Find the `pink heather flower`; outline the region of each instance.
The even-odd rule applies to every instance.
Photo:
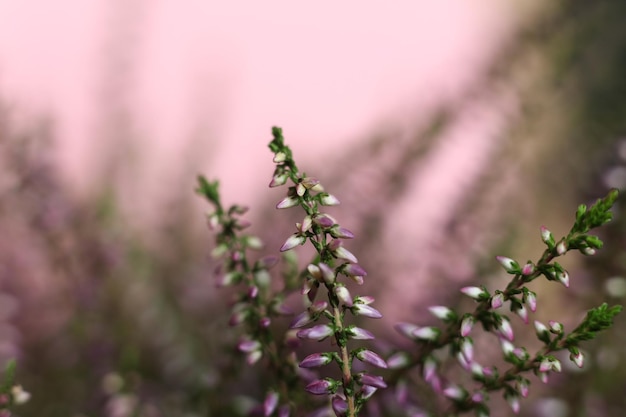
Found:
[[[534,266],[532,263],[529,263],[525,264],[521,271],[523,276],[530,276],[534,271]]]
[[[528,324],[529,319],[528,315],[528,311],[524,305],[520,305],[522,306],[514,311],[516,315],[517,315],[522,319],[525,324]]]
[[[342,303],[348,307],[352,307],[353,305],[353,301],[349,291],[345,286],[341,285],[336,285],[334,288],[334,292],[337,297]]]
[[[378,389],[378,388],[368,385],[363,385],[359,393],[360,398],[364,400],[369,399]]]
[[[305,233],[311,229],[313,223],[311,217],[307,215],[303,220],[302,223],[296,223],[296,227],[301,234]]]
[[[462,368],[469,371],[471,368],[471,363],[465,358],[461,352],[458,352],[456,356],[458,361]]]
[[[549,321],[550,331],[551,332],[555,334],[559,334],[563,333],[564,326],[560,323],[555,321],[550,320],[552,321]]]
[[[520,401],[518,396],[516,395],[510,395],[505,397],[509,405],[515,414],[518,414],[520,410]]]
[[[584,247],[581,251],[584,255],[591,256],[595,255],[596,254],[596,250],[594,248],[588,247]]]
[[[318,281],[322,281],[322,276],[321,271],[318,265],[312,264],[307,265],[307,270],[312,277]]]
[[[363,277],[367,276],[367,272],[358,264],[354,263],[342,264],[340,271],[344,274],[361,284],[363,283]]]
[[[548,329],[544,324],[539,321],[535,320],[534,323],[535,330],[538,337],[542,337],[543,335],[547,334],[549,330]]]
[[[396,324],[395,323],[394,327],[399,333],[408,338],[413,339],[414,339],[413,332],[418,329],[420,327],[416,325],[411,323],[401,322]]]
[[[319,179],[312,177],[303,177],[300,183],[301,184],[307,189],[312,189],[317,187],[320,183]]]
[[[298,183],[296,186],[296,194],[300,197],[301,197],[305,194],[306,190],[306,189],[302,183]]]
[[[454,316],[454,312],[449,308],[445,306],[432,306],[428,308],[431,313],[432,314],[439,319],[444,320],[448,319]]]
[[[324,353],[314,353],[306,357],[299,363],[299,367],[304,368],[313,368],[322,366],[326,365],[332,361],[332,356]]]
[[[400,351],[401,352],[397,352],[388,358],[386,362],[390,369],[398,369],[404,367],[410,363],[410,359],[408,355],[404,352]]]
[[[349,251],[342,246],[342,242],[337,239],[333,239],[328,245],[328,247],[332,253],[333,252],[334,256],[340,259],[343,259],[351,263],[358,263],[357,258]]]
[[[460,352],[469,364],[473,361],[473,356],[474,352],[473,347],[473,343],[471,338],[464,338],[460,346]]]
[[[507,339],[507,340],[512,341],[514,340],[514,335],[513,330],[509,321],[507,317],[502,317],[500,322],[498,326],[498,330],[501,335]]]
[[[331,235],[335,238],[348,239],[352,239],[354,238],[354,234],[349,230],[345,228],[338,225],[334,225],[329,231]]]
[[[480,403],[484,401],[484,394],[481,392],[477,392],[473,394],[471,398],[473,403]]]
[[[553,370],[551,371],[561,372],[562,369],[560,361],[552,357],[545,357],[541,362],[539,368],[538,367],[539,372],[547,372]]]
[[[512,354],[514,353],[515,347],[510,341],[503,338],[500,339],[501,347],[503,352],[507,357]]]
[[[259,341],[255,340],[242,340],[238,345],[238,349],[242,352],[247,353],[259,350],[261,349],[261,345]]]
[[[299,245],[303,245],[306,241],[306,237],[298,234],[293,234],[293,235],[289,237],[281,247],[280,250],[282,252],[290,250]]]
[[[272,415],[276,409],[278,404],[279,396],[275,391],[270,391],[266,396],[266,397],[263,404],[264,416],[268,417]]]
[[[334,330],[331,326],[327,324],[317,325],[310,328],[301,330],[297,332],[297,337],[303,339],[307,339],[316,340],[320,341],[334,334]]]
[[[564,240],[562,240],[557,244],[556,249],[558,255],[564,255],[567,251],[567,249],[566,244]]]
[[[500,308],[503,304],[504,300],[504,295],[503,293],[498,291],[494,295],[491,300],[491,307],[492,309],[496,309]]]
[[[423,366],[423,377],[426,382],[428,382],[435,376],[437,368],[437,363],[436,361],[433,357],[429,356],[425,359]]]
[[[271,188],[284,185],[287,181],[289,175],[285,173],[281,173],[273,176],[269,185]]]
[[[575,363],[579,368],[582,368],[584,364],[584,355],[579,351],[576,353],[571,352],[569,357],[571,361]]]
[[[379,355],[374,352],[365,349],[360,351],[356,355],[356,357],[363,362],[365,362],[377,367],[385,369],[389,367],[387,364]]]
[[[298,205],[300,201],[298,197],[294,196],[288,196],[290,197],[286,197],[277,204],[276,208],[279,209],[283,209],[293,207]]]
[[[308,310],[313,313],[315,314],[323,312],[328,306],[328,302],[324,301],[317,301],[311,305]]]
[[[537,302],[536,295],[533,291],[529,291],[525,293],[525,300],[528,305],[530,310],[535,313],[537,306]]]
[[[496,259],[503,267],[508,273],[515,273],[519,270],[519,266],[517,262],[514,260],[510,258],[503,256],[496,256]]]
[[[469,315],[462,320],[460,331],[461,336],[464,337],[468,336],[472,329],[475,323],[475,320],[473,316]]]
[[[438,328],[432,327],[422,327],[413,331],[412,335],[418,339],[430,341],[435,341],[438,337],[440,332]]]
[[[485,290],[479,287],[472,286],[468,286],[461,289],[460,291],[464,294],[474,299],[478,300],[483,297],[489,295]]]
[[[370,332],[364,329],[351,325],[346,328],[346,332],[351,339],[360,340],[371,340],[375,339],[374,335]]]
[[[340,204],[339,200],[334,196],[326,193],[322,193],[324,194],[320,194],[320,203],[324,206],[335,206]]]
[[[321,213],[314,216],[313,221],[320,226],[324,228],[329,228],[336,224],[337,222],[333,217],[327,214],[323,214]]]
[[[267,328],[269,327],[271,323],[271,319],[268,317],[262,317],[259,321],[259,326],[262,328]]]
[[[316,380],[308,384],[305,388],[306,391],[312,394],[317,395],[324,395],[331,394],[336,390],[337,382],[331,379],[327,378],[325,379]]]
[[[538,375],[539,378],[541,382],[542,382],[545,384],[549,383],[548,382],[549,377],[547,372],[539,372]]]
[[[476,376],[483,377],[485,376],[485,371],[484,373],[485,368],[479,364],[475,362],[472,362],[470,365],[470,370],[472,374]]]
[[[334,411],[336,416],[345,416],[348,410],[348,405],[345,399],[338,395],[334,395],[331,401],[331,405],[333,410]]]
[[[442,391],[445,396],[454,400],[460,401],[464,399],[467,395],[466,391],[462,388],[456,385],[451,385],[449,386]]]
[[[361,304],[368,305],[374,302],[375,301],[374,297],[368,296],[358,296],[355,298],[355,302]],[[355,264],[349,264],[352,265],[357,265]]]
[[[569,278],[569,273],[568,275],[567,271],[563,271],[562,273],[560,272],[556,274],[556,276],[557,280],[563,284],[566,288],[569,288],[570,283]]]
[[[274,163],[281,163],[285,161],[286,159],[286,154],[283,152],[277,152],[274,157],[273,160]]]
[[[354,315],[358,315],[363,316],[370,318],[377,319],[382,318],[382,314],[376,309],[368,305],[364,304],[354,304],[351,310]]]
[[[356,375],[357,381],[362,385],[366,385],[371,386],[377,388],[386,388],[388,384],[386,384],[381,376],[373,375],[365,373],[361,373]]]
[[[547,243],[554,239],[553,238],[551,233],[545,226],[541,226],[541,237],[543,242],[546,243]]]
[[[523,398],[524,398],[528,397],[529,393],[529,381],[524,378],[519,378],[521,379],[518,379],[516,384],[517,386],[517,390]]]
[[[322,276],[323,279],[326,284],[331,285],[335,282],[336,278],[336,274],[334,270],[324,263],[319,263],[319,265],[318,266],[321,272]]]

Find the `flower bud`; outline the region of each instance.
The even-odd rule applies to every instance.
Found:
[[[518,263],[514,260],[510,258],[502,256],[496,256],[496,259],[503,267],[508,273],[515,274],[520,272],[520,268]]]
[[[457,401],[462,401],[467,396],[467,392],[461,387],[457,385],[451,385],[449,386],[443,390],[443,394],[447,397]]]
[[[518,396],[516,395],[505,395],[505,397],[509,405],[515,414],[518,414],[520,410],[520,401]]]
[[[272,188],[284,185],[287,181],[288,177],[288,174],[284,173],[280,173],[273,176],[269,185]]]
[[[306,241],[306,237],[298,234],[293,234],[293,235],[289,237],[281,247],[280,250],[282,252],[287,251],[296,247],[296,246],[304,244]]]
[[[370,318],[377,319],[382,318],[382,314],[376,309],[368,305],[364,304],[355,304],[351,310],[354,315],[360,316],[364,316]]]
[[[514,335],[513,330],[507,317],[501,317],[501,320],[498,326],[498,332],[509,341],[513,341],[514,339]]]
[[[329,228],[336,224],[337,223],[335,219],[331,216],[327,214],[321,213],[314,216],[313,221],[317,224],[323,228]]]
[[[324,206],[335,206],[340,204],[339,200],[334,196],[326,193],[322,193],[321,195],[320,193],[320,203]]]
[[[332,360],[332,356],[328,354],[324,353],[316,353],[309,355],[302,360],[299,364],[299,368],[313,368],[323,366],[329,364]]]
[[[415,324],[403,322],[399,322],[394,325],[394,327],[399,333],[408,338],[412,339],[414,338],[413,333],[415,330],[419,329],[419,326],[415,325]]]
[[[503,305],[504,301],[504,294],[497,290],[491,299],[491,308],[493,309],[497,309],[499,308]]]
[[[404,352],[400,351],[401,352],[397,352],[388,358],[386,362],[390,369],[397,369],[402,368],[406,366],[410,363],[410,359],[408,355]]]
[[[331,405],[334,412],[337,417],[345,416],[348,410],[348,405],[345,399],[338,395],[334,395],[331,401]]]
[[[349,339],[362,340],[371,340],[375,339],[374,335],[370,332],[364,329],[351,325],[346,328],[346,334],[351,338]]]
[[[331,285],[335,282],[336,278],[336,274],[334,270],[324,263],[320,262],[318,266],[322,274],[323,279],[326,284]]]
[[[281,163],[285,161],[286,159],[286,154],[283,152],[277,152],[274,157],[273,160],[274,163]]]
[[[264,416],[267,417],[271,416],[277,408],[279,397],[278,393],[274,391],[270,391],[266,396],[263,405]]]
[[[356,355],[357,358],[363,362],[368,363],[374,366],[385,369],[388,368],[387,363],[376,353],[366,349],[364,349],[359,351]]]
[[[349,230],[345,228],[338,225],[334,225],[329,231],[332,237],[336,238],[347,239],[352,239],[354,238],[354,234]]]
[[[473,347],[473,342],[471,338],[464,338],[460,345],[460,352],[469,364],[473,361],[473,356],[474,352]]]
[[[310,328],[301,330],[297,332],[297,337],[303,339],[307,339],[316,340],[320,341],[335,333],[333,329],[328,323],[323,325],[317,325]]]
[[[550,343],[550,337],[548,328],[542,323],[536,320],[534,322],[537,338],[545,343]]]
[[[328,378],[316,380],[308,384],[305,388],[306,391],[312,394],[317,395],[324,395],[331,394],[335,392],[338,384],[335,380]]]
[[[563,255],[567,252],[567,248],[566,244],[564,240],[562,240],[557,244],[556,249],[558,255]]]
[[[381,376],[373,375],[364,373],[357,374],[355,379],[362,385],[366,385],[371,386],[377,388],[386,388],[388,384],[386,384]]]
[[[567,271],[562,271],[564,272],[557,272],[556,276],[557,280],[563,284],[566,288],[569,288],[570,284],[569,277],[569,275]]]
[[[353,301],[349,291],[345,286],[341,285],[336,285],[333,290],[338,299],[345,305],[348,307],[352,307],[353,305]]]
[[[422,340],[433,341],[437,340],[440,333],[440,330],[434,327],[422,327],[413,331],[412,335],[416,338]]]
[[[423,368],[423,377],[426,382],[429,382],[433,377],[436,373],[437,367],[438,365],[436,361],[432,356],[428,356],[424,361]]]
[[[534,272],[535,268],[533,264],[529,262],[523,266],[521,271],[522,275],[526,276],[530,276]]]
[[[584,355],[579,351],[575,353],[573,352],[570,353],[569,359],[573,362],[580,368],[582,368],[584,364]]]
[[[519,305],[519,308],[518,308],[514,310],[515,314],[519,316],[524,322],[526,324],[528,324],[529,319],[528,315],[528,311],[524,305]]]
[[[432,306],[428,308],[431,313],[432,314],[436,317],[444,321],[454,319],[455,315],[454,311],[449,308],[445,306]]]
[[[341,241],[337,239],[333,239],[328,245],[329,250],[333,253],[335,257],[345,260],[352,263],[358,263],[357,258],[349,251],[343,247]]]
[[[469,286],[461,289],[461,292],[466,295],[476,300],[481,300],[481,299],[489,296],[488,292],[482,288],[473,286]]]
[[[524,398],[528,397],[529,393],[529,381],[525,378],[521,377],[520,376],[516,382],[516,384],[517,390],[522,397]]]
[[[524,294],[524,299],[529,308],[532,312],[535,312],[537,307],[537,302],[536,295],[537,294],[532,291],[525,291]]]
[[[278,203],[276,207],[278,209],[283,209],[293,207],[298,205],[300,201],[298,197],[294,196],[290,196],[285,198]]]
[[[460,332],[462,337],[466,337],[471,331],[475,323],[475,320],[473,316],[469,315],[468,315],[462,320],[461,325]]]

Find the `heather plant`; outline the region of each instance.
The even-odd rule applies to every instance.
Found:
[[[361,325],[362,319],[379,319],[383,315],[371,305],[375,299],[368,295],[357,295],[354,286],[362,284],[367,273],[358,263],[357,257],[343,245],[355,236],[324,210],[339,203],[337,198],[327,192],[318,179],[298,170],[290,148],[285,145],[281,128],[274,127],[270,147],[275,165],[270,187],[287,186],[287,195],[276,205],[277,209],[301,208],[305,215],[278,251],[288,254],[308,242],[314,250],[313,259],[300,269],[294,257],[284,256],[286,264],[278,280],[269,272],[280,260],[274,256],[251,258],[250,251],[263,249],[263,244],[258,237],[242,233],[249,223],[240,217],[247,209],[236,205],[226,209],[221,203],[218,184],[200,177],[197,191],[214,207],[208,214],[208,225],[218,232],[213,257],[221,260],[217,272],[219,286],[234,287],[235,300],[229,325],[241,327],[238,348],[249,365],[263,365],[270,377],[262,403],[251,410],[252,414],[284,417],[309,412],[313,403],[304,392],[326,399],[311,415],[357,416],[367,414],[367,403],[376,399],[375,391],[385,389],[394,393],[384,399],[397,405],[377,404],[376,412],[391,415],[424,416],[433,415],[456,416],[471,412],[478,416],[490,416],[490,395],[500,392],[515,413],[520,412],[520,399],[528,396],[532,374],[546,384],[551,374],[562,370],[562,351],[578,368],[583,366],[585,358],[581,343],[595,338],[598,333],[610,327],[622,306],[609,307],[606,303],[590,310],[576,328],[567,330],[558,317],[546,323],[533,319],[536,348],[516,346],[512,320],[516,317],[528,325],[542,298],[529,285],[539,277],[570,287],[569,273],[555,259],[573,250],[592,257],[602,246],[600,238],[588,232],[612,220],[610,209],[619,195],[615,189],[591,206],[579,205],[573,226],[567,235],[557,240],[546,227],[541,227],[540,236],[546,248],[537,261],[520,262],[505,256],[497,256],[496,260],[511,278],[501,289],[490,291],[484,285],[463,287],[460,291],[475,302],[474,308],[466,313],[444,305],[429,307],[429,311],[442,322],[442,326],[422,326],[411,323],[397,323],[394,329],[414,343],[410,348],[397,346],[382,355],[361,341],[374,341],[373,333]],[[475,339],[486,337],[502,352],[502,363],[483,363],[475,349]],[[292,313],[286,303],[287,298],[299,289],[304,298],[303,310]],[[313,353],[301,357],[301,341],[323,342],[328,338],[332,343],[320,343]],[[424,382],[435,395],[423,399],[415,393]],[[451,372],[450,362],[457,362],[462,372]],[[289,325],[275,323],[292,314]],[[364,370],[364,364],[379,371]]]

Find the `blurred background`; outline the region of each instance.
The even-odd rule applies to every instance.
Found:
[[[180,4],[140,0],[39,2],[32,0],[0,0],[0,361],[18,359],[18,379],[34,397],[17,411],[23,416],[237,416],[246,404],[262,400],[256,373],[235,368],[227,353],[238,337],[227,325],[229,301],[216,289],[210,252],[213,237],[205,225],[206,204],[192,193],[198,172],[220,180],[224,203],[250,205],[251,231],[266,241],[265,253],[275,253],[301,216],[273,210],[285,191],[267,188],[273,169],[268,145],[271,125],[281,126],[302,170],[316,177],[343,203],[331,213],[358,236],[348,247],[370,274],[362,292],[374,295],[384,316],[375,330],[379,337],[403,345],[391,327],[398,321],[428,323],[427,307],[436,303],[470,308],[457,294],[462,286],[481,283],[495,290],[507,280],[492,259],[496,255],[535,260],[542,254],[539,227],[545,224],[558,238],[569,231],[578,203],[590,203],[613,187],[624,189],[626,176],[626,3],[620,0],[503,2],[494,0],[422,2],[400,1],[384,5],[350,1],[306,6],[282,0],[251,3],[190,1]],[[522,416],[621,416],[626,408],[625,319],[619,316],[614,329],[586,345],[587,365],[579,372],[569,369],[546,385],[533,380],[531,399],[522,402]],[[537,320],[559,319],[571,330],[587,310],[603,301],[624,303],[626,256],[624,205],[618,202],[614,222],[599,232],[606,246],[595,258],[570,253],[563,263],[570,271],[572,286],[568,291],[552,283],[533,283],[539,294]],[[381,405],[379,413],[406,415]]]

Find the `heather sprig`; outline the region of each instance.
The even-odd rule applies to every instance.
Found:
[[[353,341],[374,339],[374,335],[367,330],[349,323],[347,314],[369,318],[381,318],[381,313],[370,305],[374,298],[367,296],[352,296],[347,284],[351,282],[361,285],[366,274],[355,256],[344,245],[344,240],[354,238],[353,233],[340,225],[336,219],[322,210],[326,207],[339,204],[338,199],[325,191],[319,180],[299,171],[293,159],[292,151],[285,145],[281,129],[275,126],[272,130],[273,138],[269,146],[274,155],[275,168],[270,187],[280,186],[290,183],[286,197],[277,204],[278,209],[301,207],[305,213],[303,220],[296,224],[296,232],[287,239],[280,249],[283,253],[309,241],[318,253],[314,261],[307,266],[307,273],[302,292],[307,295],[311,305],[292,322],[291,328],[302,328],[296,333],[299,338],[320,341],[332,336],[337,346],[337,351],[314,353],[300,362],[300,367],[309,368],[323,366],[335,361],[341,371],[341,381],[328,377],[315,380],[307,385],[306,390],[315,395],[330,395],[332,408],[337,416],[356,417],[364,404],[376,390],[388,386],[380,376],[364,372],[355,373],[352,366],[354,359],[381,368],[387,368],[386,362],[376,353],[362,347],[355,347]],[[328,300],[315,301],[320,288]]]
[[[284,304],[284,300],[288,293],[294,289],[290,282],[291,274],[283,275],[284,281],[283,288],[278,291],[273,291],[271,283],[270,269],[278,263],[278,258],[273,256],[261,257],[254,262],[249,259],[249,250],[259,251],[263,246],[262,242],[258,237],[242,233],[250,224],[239,217],[247,212],[247,208],[235,204],[226,210],[221,203],[217,181],[210,182],[200,175],[197,192],[205,197],[212,205],[214,210],[208,214],[207,220],[210,228],[217,231],[215,248],[212,252],[212,257],[222,262],[218,269],[218,286],[238,286],[240,290],[232,308],[229,324],[233,326],[244,326],[243,335],[237,347],[244,354],[248,365],[252,365],[267,357],[268,367],[274,377],[274,381],[269,388],[262,406],[262,414],[267,417],[274,415],[281,417],[289,416],[299,394],[299,381],[297,362],[292,344],[287,340],[277,340],[270,327],[274,318],[293,314]]]
[[[611,190],[605,198],[599,200],[589,208],[584,205],[579,206],[574,224],[567,236],[556,241],[548,229],[541,227],[541,238],[547,247],[537,262],[528,261],[523,264],[502,255],[495,258],[507,273],[513,276],[504,290],[489,291],[483,286],[472,286],[461,289],[463,294],[475,300],[476,306],[472,312],[461,314],[445,306],[435,306],[430,308],[431,313],[444,322],[444,327],[421,327],[411,323],[399,323],[396,328],[401,334],[413,340],[418,346],[415,352],[398,351],[387,361],[395,370],[389,382],[396,383],[406,377],[410,370],[417,368],[430,386],[450,401],[444,415],[455,416],[468,411],[473,411],[480,416],[489,416],[488,398],[490,392],[501,391],[515,413],[520,410],[520,398],[528,396],[530,383],[525,374],[531,372],[538,376],[541,381],[547,382],[550,372],[561,372],[561,363],[553,354],[563,350],[569,351],[571,361],[579,367],[583,367],[584,357],[578,343],[597,337],[597,333],[610,327],[614,318],[621,310],[621,306],[609,307],[605,304],[590,310],[584,320],[568,334],[561,323],[551,320],[548,326],[538,321],[534,321],[536,337],[544,344],[536,353],[530,354],[525,347],[515,347],[510,315],[499,310],[508,302],[510,313],[520,318],[524,324],[529,324],[529,315],[537,309],[537,294],[526,286],[540,276],[570,287],[569,273],[554,259],[572,250],[578,250],[589,257],[602,247],[602,242],[597,236],[589,235],[589,231],[610,221],[612,217],[610,210],[618,195],[617,190]],[[503,370],[493,366],[484,366],[475,361],[472,334],[477,323],[481,324],[482,329],[496,336],[503,353],[503,358],[510,366]],[[470,388],[445,379],[441,372],[442,364],[438,354],[448,347],[451,356],[455,357],[474,382]]]

